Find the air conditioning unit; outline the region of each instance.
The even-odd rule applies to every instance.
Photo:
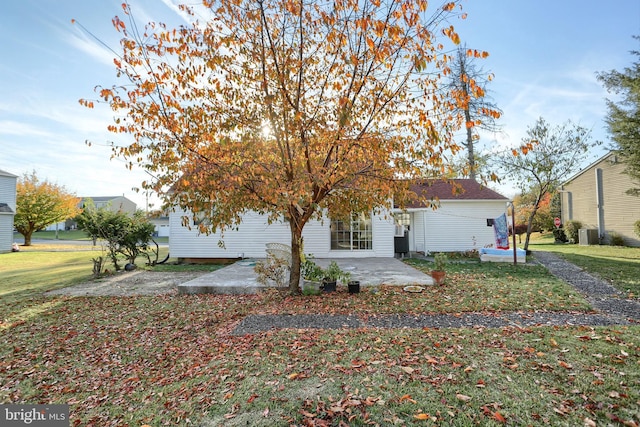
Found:
[[[596,245],[600,243],[599,240],[598,229],[579,229],[579,245]]]

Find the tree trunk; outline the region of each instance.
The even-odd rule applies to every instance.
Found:
[[[471,122],[471,117],[470,112],[467,105],[465,109],[466,130],[467,136],[466,145],[468,154],[469,174],[470,179],[476,180],[476,170],[475,161],[474,146],[473,139],[472,128],[467,125]],[[465,84],[465,95],[469,96],[466,89],[466,85]]]
[[[18,232],[24,236],[24,242],[23,246],[31,246],[32,244],[32,235],[34,231],[34,227],[29,224],[28,228],[17,228]]]
[[[528,219],[526,236],[525,240],[524,249],[527,252],[530,239],[530,236],[532,232],[532,228],[533,220],[536,214],[543,196],[544,196],[544,193],[543,193],[537,197],[536,202]]]
[[[289,286],[289,291],[292,295],[300,293],[299,285],[301,273],[301,261],[300,257],[302,238],[302,230],[295,225],[295,221],[290,221],[291,240],[292,262],[290,273]]]

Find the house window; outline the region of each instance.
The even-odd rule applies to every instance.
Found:
[[[370,214],[353,214],[351,221],[331,220],[331,250],[372,250],[372,223]]]
[[[395,231],[395,237],[404,237],[404,232],[409,230],[410,224],[411,223],[410,218],[410,214],[406,212],[394,213]]]

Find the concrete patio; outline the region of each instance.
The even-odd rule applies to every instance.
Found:
[[[413,285],[428,286],[433,284],[431,277],[395,258],[345,258],[343,259],[334,259],[343,270],[351,273],[351,280],[360,281],[361,286],[378,286],[383,284],[400,286]],[[182,294],[253,294],[270,287],[258,283],[254,270],[255,260],[243,260],[192,280],[178,285],[178,292]],[[332,259],[315,259],[314,261],[323,268],[327,267]]]

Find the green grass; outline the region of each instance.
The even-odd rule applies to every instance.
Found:
[[[430,287],[421,294],[408,294],[395,287],[367,289],[356,295],[339,292],[317,296],[284,296],[275,291],[253,296],[169,295],[150,297],[43,298],[42,291],[75,283],[90,274],[90,252],[24,252],[0,255],[2,325],[0,335],[0,403],[70,403],[72,425],[205,425],[214,426],[365,425],[503,425],[502,418],[509,425],[584,425],[589,419],[602,426],[640,423],[640,326],[437,329],[284,330],[244,336],[228,334],[248,314],[281,313],[340,313],[364,316],[380,313],[451,313],[480,310],[589,310],[585,301],[539,267],[472,263],[450,263],[446,286]],[[412,261],[420,269],[430,269],[429,263]]]
[[[546,236],[536,236],[536,239],[532,240],[530,246],[530,250],[536,250],[553,252],[570,262],[599,277],[608,282],[631,298],[640,298],[640,248],[599,245],[593,245],[587,246],[571,244],[553,244],[553,237]]]

